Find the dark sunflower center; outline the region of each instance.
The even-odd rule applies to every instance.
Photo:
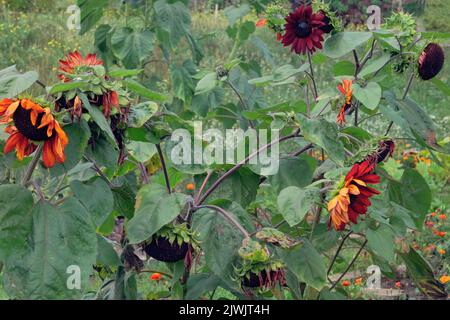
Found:
[[[26,110],[19,106],[15,112],[13,116],[14,124],[20,133],[30,140],[37,141],[44,141],[50,139],[47,135],[47,126],[40,129],[38,129],[39,124],[40,125],[42,117],[43,117],[44,113],[40,113],[37,118],[36,125],[34,126],[32,125],[30,116],[31,112],[30,110]]]
[[[296,35],[301,38],[305,38],[309,36],[310,35],[312,30],[310,24],[306,21],[301,20],[299,21],[298,21],[295,31]]]

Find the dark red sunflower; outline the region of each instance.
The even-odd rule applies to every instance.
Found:
[[[61,163],[65,161],[64,149],[68,143],[68,137],[52,114],[50,108],[41,106],[29,99],[3,99],[0,103],[0,124],[9,124],[5,130],[10,136],[6,142],[4,148],[5,155],[15,149],[17,158],[21,160],[35,151],[38,143],[43,143],[43,162],[46,167],[53,167],[56,162]]]
[[[85,58],[77,51],[74,52],[70,53],[66,56],[64,60],[59,61],[60,66],[59,71],[64,72],[59,75],[59,78],[65,82],[71,81],[71,79],[63,73],[69,74],[76,74],[78,69],[86,67],[92,67],[98,65],[103,65],[103,61],[98,59],[96,54],[89,53]]]
[[[425,80],[429,80],[435,77],[441,70],[443,66],[445,60],[445,56],[442,47],[435,43],[429,43],[425,48],[420,55],[418,62],[418,72],[421,79]]]
[[[329,224],[333,224],[335,230],[343,230],[350,221],[355,224],[357,223],[358,216],[366,213],[371,203],[369,198],[380,192],[368,186],[368,184],[378,184],[380,181],[380,177],[374,173],[375,164],[368,161],[362,161],[364,162],[354,164],[341,185],[335,196],[328,202],[328,210],[330,214],[330,220]]]
[[[312,53],[315,52],[316,48],[322,49],[323,35],[324,31],[320,28],[326,26],[323,13],[314,13],[311,6],[302,5],[286,17],[285,32],[282,38],[282,42],[284,46],[291,46],[291,50],[296,52],[298,54],[304,54],[308,51]]]

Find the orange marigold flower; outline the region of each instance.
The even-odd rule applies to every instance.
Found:
[[[432,212],[431,215],[433,217],[437,216],[436,215],[436,212]]]
[[[441,255],[445,255],[446,254],[446,250],[442,249],[438,249],[437,252]]]
[[[344,79],[341,84],[337,85],[340,92],[344,95],[345,99],[345,101],[340,110],[337,117],[337,123],[341,125],[347,122],[346,121],[345,115],[351,105],[352,95],[352,80],[348,79]]]
[[[444,231],[439,231],[435,234],[440,237],[445,237],[446,236],[446,232]]]
[[[64,75],[66,74],[74,74],[78,68],[87,67],[92,67],[98,65],[103,65],[103,61],[98,59],[96,54],[89,53],[85,58],[77,51],[70,53],[66,56],[64,60],[59,61],[60,66],[59,71],[62,72],[58,77],[65,82],[72,80]]]
[[[190,191],[193,191],[195,189],[195,185],[193,183],[189,183],[186,185],[186,189]]]
[[[441,283],[445,284],[449,282],[450,282],[450,276],[442,275],[444,276],[441,276],[439,280],[440,280]]]
[[[440,216],[439,214],[439,219],[442,220],[446,220],[447,216],[445,214],[441,214]]]
[[[0,123],[9,125],[5,130],[10,136],[6,142],[4,148],[5,155],[15,149],[17,158],[21,160],[35,151],[38,143],[43,143],[43,162],[46,167],[53,167],[55,162],[62,163],[65,161],[64,149],[68,143],[68,137],[52,114],[50,108],[41,106],[29,99],[3,99],[0,103]]]
[[[395,283],[395,287],[399,289],[402,287],[400,286],[402,286],[400,281],[398,281]]]
[[[346,287],[350,286],[350,281],[346,280],[344,280],[343,282],[342,280],[342,284],[345,288]]]
[[[362,280],[364,280],[360,277],[356,279],[355,280],[355,285],[359,286],[360,285],[362,284]]]
[[[366,213],[368,208],[371,204],[369,198],[376,194],[379,194],[379,191],[368,186],[368,184],[378,184],[380,181],[380,177],[373,172],[376,166],[368,161],[364,161],[353,166],[345,178],[342,186],[334,197],[328,202],[328,210],[330,214],[330,220],[329,224],[333,223],[334,228],[337,230],[343,230],[350,221],[356,225],[358,216]]]
[[[163,276],[159,273],[153,273],[150,278],[151,280],[156,281],[160,280],[162,277]]]
[[[266,25],[267,23],[267,19],[263,18],[259,20],[258,20],[255,25],[257,26],[255,27],[262,27]]]

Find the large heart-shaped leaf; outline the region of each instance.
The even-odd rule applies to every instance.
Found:
[[[332,58],[339,58],[350,52],[359,46],[367,42],[372,36],[372,32],[340,32],[334,34],[327,39],[324,44],[324,54]]]
[[[165,225],[169,223],[176,218],[181,211],[185,204],[186,199],[186,195],[176,193],[168,194],[164,186],[156,184],[150,184],[141,188],[137,194],[135,208],[135,216],[127,223],[127,229],[129,241],[133,244],[141,242],[148,239],[152,236]]]
[[[382,90],[378,83],[374,82],[369,82],[365,87],[361,87],[358,83],[353,85],[353,94],[363,105],[372,110],[374,110],[378,105],[381,99]]]
[[[278,204],[278,208],[280,212],[291,227],[296,225],[300,223],[308,212],[310,211],[312,207],[319,199],[319,190],[316,188],[309,188],[311,189],[303,188],[299,188],[294,186],[290,186],[282,190],[279,195],[277,200]]]
[[[114,53],[123,63],[126,68],[135,68],[140,67],[142,63],[151,53],[153,48],[154,36],[150,30],[138,31],[128,27],[116,29],[111,38],[111,45]]]

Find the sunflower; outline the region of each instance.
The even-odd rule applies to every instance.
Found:
[[[445,59],[444,52],[442,48],[438,44],[434,43],[429,43],[421,53],[418,62],[418,72],[421,79],[425,80],[429,80],[435,77],[441,70],[443,66]]]
[[[337,230],[343,230],[350,221],[356,225],[358,216],[366,213],[368,208],[371,204],[369,198],[380,192],[368,186],[368,184],[378,184],[380,181],[380,177],[373,172],[376,165],[367,161],[362,161],[364,162],[354,164],[350,171],[346,176],[337,193],[328,203],[328,210],[330,214],[330,224],[333,223],[334,228]]]
[[[52,114],[50,108],[41,106],[30,99],[3,99],[0,103],[0,124],[9,124],[4,131],[10,135],[4,146],[5,155],[15,149],[17,158],[21,160],[35,151],[38,143],[43,142],[43,162],[46,168],[55,166],[55,162],[62,163],[65,161],[64,149],[68,143],[68,137]]]
[[[325,27],[324,16],[322,13],[313,13],[311,6],[302,5],[286,17],[285,32],[282,38],[282,42],[285,47],[291,45],[291,50],[296,52],[298,54],[305,54],[308,50],[310,53],[315,52],[316,48],[322,49],[323,35],[324,31],[320,27]]]
[[[338,86],[339,91],[344,95],[345,99],[345,101],[341,108],[336,120],[340,125],[346,123],[345,115],[351,105],[352,95],[352,80],[348,79],[344,79],[342,82],[342,86],[340,83]]]
[[[367,157],[368,162],[377,164],[384,161],[393,155],[395,148],[395,144],[393,140],[388,139],[386,140],[381,140],[378,145],[378,149],[372,154]]]
[[[90,68],[97,65],[103,65],[103,61],[98,59],[97,58],[96,54],[89,53],[85,58],[77,51],[70,53],[66,56],[65,60],[59,60],[60,68],[58,69],[62,72],[58,77],[65,82],[68,82],[72,80],[71,78],[66,76],[65,74],[70,74],[72,75],[77,73],[79,69],[82,69],[87,67]]]
[[[61,73],[58,77],[65,82],[69,82],[76,78],[78,74],[82,74],[85,73],[95,66],[103,66],[103,61],[98,59],[97,58],[96,54],[89,53],[85,58],[77,51],[69,53],[64,60],[59,61],[60,65],[59,69]],[[109,117],[113,108],[117,108],[120,114],[119,101],[119,97],[116,91],[100,86],[99,90],[102,94],[98,94],[90,93],[88,98],[90,103],[102,108],[103,113],[105,117]],[[67,101],[62,97],[56,101],[56,108],[66,108],[71,110],[72,117],[81,117],[83,104],[81,100],[77,95],[75,97]],[[102,76],[102,82],[108,82],[109,78],[106,76]],[[91,73],[95,76],[95,71]]]

